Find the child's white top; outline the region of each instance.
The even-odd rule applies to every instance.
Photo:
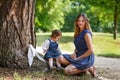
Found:
[[[42,50],[43,48],[43,53],[46,53],[47,49],[48,50],[50,43],[50,41],[48,39],[44,41],[46,42],[43,43]],[[59,52],[61,53],[61,51],[59,47],[59,45],[57,49],[58,51]],[[56,42],[54,41],[51,39],[50,38],[51,42]]]

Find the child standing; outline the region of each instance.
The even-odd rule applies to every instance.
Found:
[[[58,58],[61,54],[61,51],[59,47],[57,42],[62,36],[62,32],[58,30],[53,30],[51,35],[49,39],[45,40],[45,41],[42,47],[43,51],[43,53],[45,53],[44,57],[47,61],[48,59],[49,69],[52,70],[56,68],[56,67],[53,66],[53,59],[55,59],[57,67],[57,69],[62,69],[61,65],[58,60]]]

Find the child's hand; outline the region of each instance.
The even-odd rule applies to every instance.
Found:
[[[75,59],[76,58],[76,54],[74,53],[70,55],[72,59]]]
[[[46,50],[44,50],[43,53],[46,53]]]

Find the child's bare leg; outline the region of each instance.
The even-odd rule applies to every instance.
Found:
[[[61,63],[60,65],[59,61],[57,57],[56,60],[57,67],[61,67]]]
[[[59,58],[56,58],[57,70],[62,71],[60,70],[64,70],[64,69],[61,65],[59,61]]]
[[[49,67],[53,67],[53,58],[49,58],[48,61],[49,59]]]

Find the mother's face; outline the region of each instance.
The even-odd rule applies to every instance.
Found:
[[[77,21],[77,24],[80,29],[83,30],[85,29],[85,19],[81,16],[80,16]]]

